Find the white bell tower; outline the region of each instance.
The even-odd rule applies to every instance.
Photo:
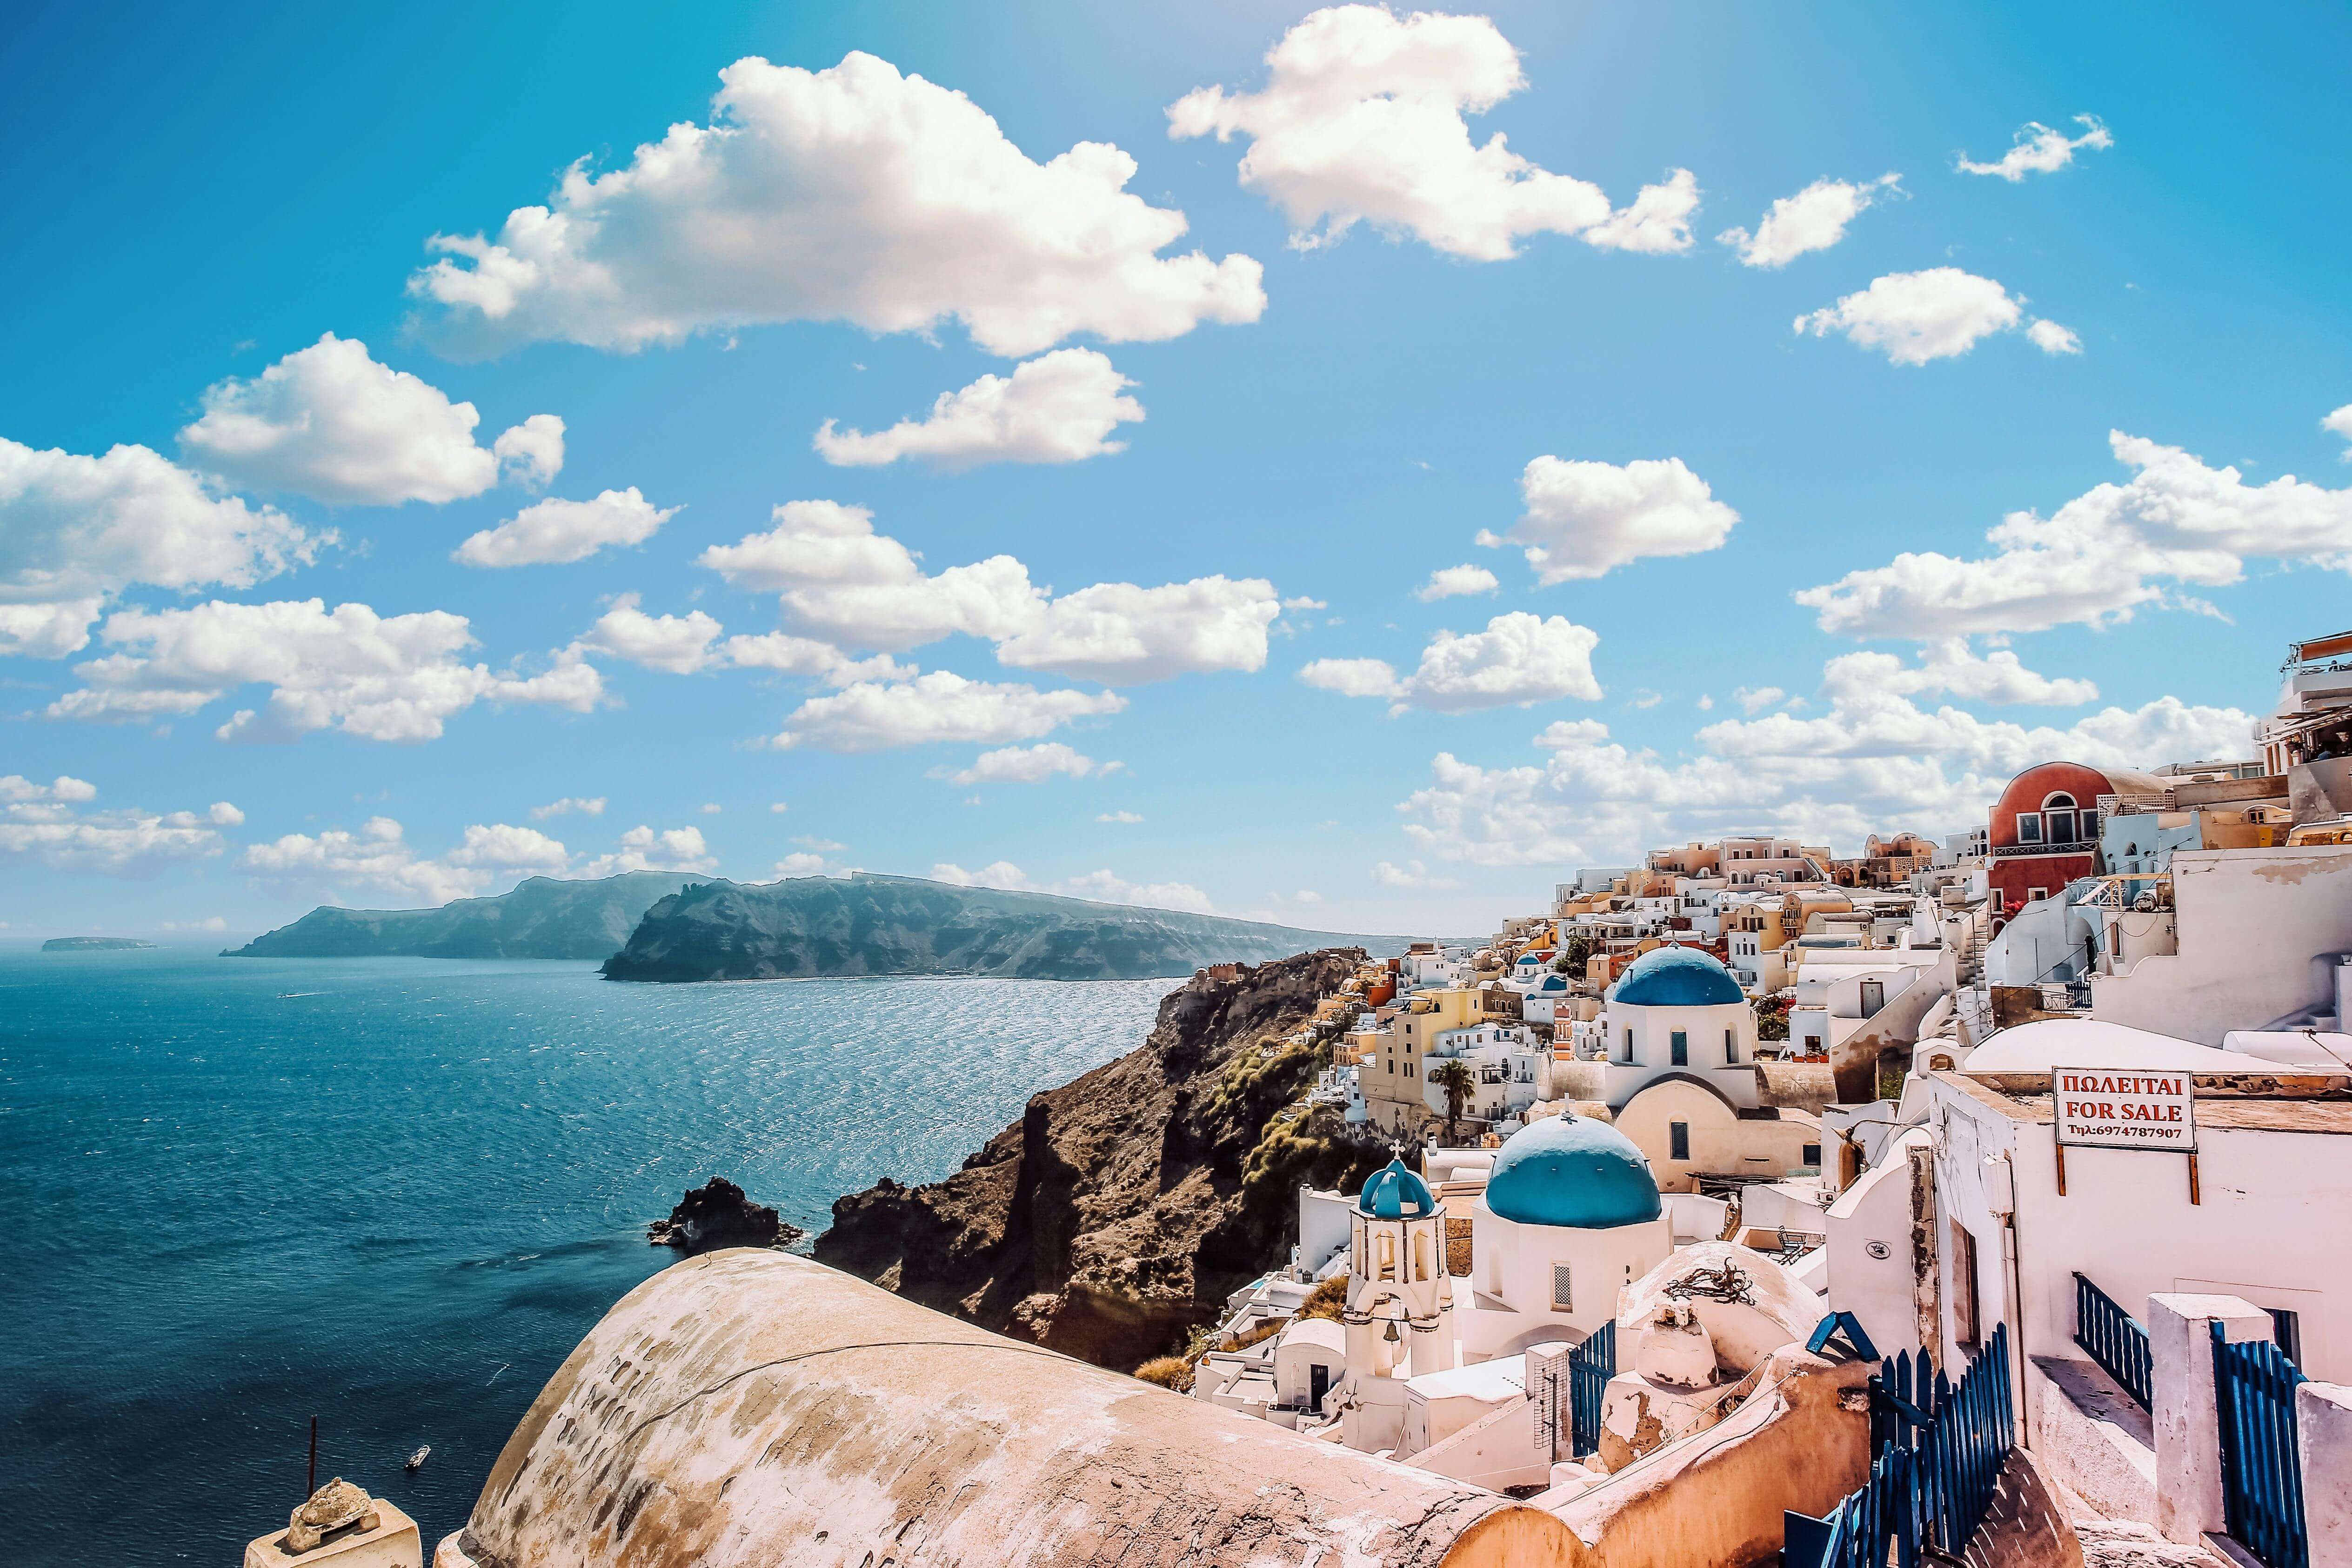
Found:
[[[1451,1283],[1445,1265],[1445,1211],[1423,1181],[1395,1159],[1368,1179],[1353,1210],[1349,1292],[1342,1321],[1347,1330],[1347,1365],[1351,1378],[1412,1376],[1452,1368],[1456,1363]]]

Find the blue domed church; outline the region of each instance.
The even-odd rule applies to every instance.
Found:
[[[1464,1361],[1472,1363],[1511,1354],[1547,1341],[1579,1342],[1615,1316],[1619,1290],[1664,1260],[1673,1249],[1671,1228],[1649,1160],[1633,1142],[1603,1121],[1565,1114],[1538,1121],[1507,1140],[1494,1160],[1484,1194],[1473,1204],[1472,1270],[1468,1300],[1454,1302]]]
[[[1735,1110],[1755,1109],[1759,1103],[1753,1064],[1756,1053],[1754,1014],[1738,980],[1722,963],[1702,949],[1667,946],[1639,956],[1607,994],[1604,1019],[1608,1051],[1604,1099],[1617,1114],[1638,1094],[1661,1080],[1676,1079],[1711,1091]]]

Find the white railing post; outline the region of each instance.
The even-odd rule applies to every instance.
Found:
[[[2352,1386],[2307,1381],[2296,1387],[2296,1416],[2310,1568],[2352,1568]]]
[[[2273,1340],[2275,1327],[2269,1313],[2235,1296],[2158,1292],[2149,1297],[2148,1323],[2150,1341],[2158,1529],[2169,1541],[2199,1545],[2204,1533],[2227,1531],[2221,1481],[2219,1423],[2210,1323],[2220,1322],[2229,1341]]]

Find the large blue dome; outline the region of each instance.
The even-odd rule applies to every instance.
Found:
[[[1628,1137],[1599,1120],[1565,1114],[1539,1121],[1507,1140],[1493,1163],[1484,1197],[1487,1206],[1496,1216],[1523,1224],[1601,1228],[1656,1219],[1663,1212],[1663,1202],[1644,1155]]]
[[[1608,995],[1611,1001],[1625,1005],[1696,1007],[1741,1004],[1746,998],[1739,984],[1724,965],[1704,951],[1685,946],[1671,946],[1652,950],[1635,959]]]
[[[1423,1180],[1402,1165],[1401,1161],[1393,1158],[1388,1166],[1367,1179],[1359,1198],[1358,1209],[1372,1218],[1388,1220],[1425,1218],[1436,1213],[1436,1201]]]

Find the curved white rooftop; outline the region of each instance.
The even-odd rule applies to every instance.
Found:
[[[2252,1058],[2247,1053],[2227,1051],[2150,1031],[2087,1019],[2041,1019],[1999,1031],[1976,1047],[1966,1061],[1966,1072],[2046,1072],[2054,1068],[2152,1068],[2211,1074],[2259,1071],[2278,1065],[2276,1058]],[[2352,1071],[2339,1064],[2333,1071]]]

